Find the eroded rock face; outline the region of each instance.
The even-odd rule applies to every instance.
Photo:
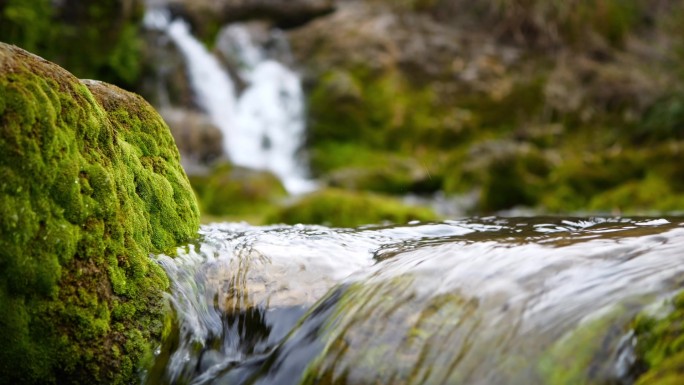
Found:
[[[198,227],[199,215],[196,201],[180,162],[179,154],[168,128],[151,106],[140,97],[111,85],[94,81],[81,81],[62,68],[16,47],[0,43],[0,214],[0,308],[4,309],[0,314],[0,383],[79,383],[126,384],[137,381],[136,372],[162,331],[165,314],[162,293],[169,284],[161,268],[149,258],[149,253],[164,251],[194,237]]]

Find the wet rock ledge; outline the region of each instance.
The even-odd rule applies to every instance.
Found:
[[[153,108],[140,97],[108,84],[78,79],[62,68],[16,47],[0,43],[0,207],[0,373],[0,384],[98,383],[119,384],[137,382],[139,369],[162,335],[165,314],[163,292],[169,283],[162,269],[150,259],[149,254],[169,250],[195,236],[199,219],[197,204],[180,162],[178,151],[168,128]]]

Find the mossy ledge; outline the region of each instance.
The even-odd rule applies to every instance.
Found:
[[[178,151],[168,128],[152,107],[140,97],[104,83],[79,80],[64,69],[16,47],[0,42],[0,233],[0,384],[126,384],[138,382],[138,370],[162,331],[165,309],[163,293],[169,283],[162,269],[149,258],[149,254],[170,249],[195,236],[199,221],[197,203],[181,166]]]

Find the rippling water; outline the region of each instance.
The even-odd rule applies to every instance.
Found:
[[[278,226],[260,227],[231,223],[203,226],[199,243],[180,250],[177,257],[160,256],[158,260],[170,276],[172,287],[169,296],[176,318],[146,380],[151,384],[503,384],[632,383],[634,337],[627,326],[634,315],[646,308],[655,311],[658,305],[681,288],[684,265],[684,228],[678,219],[570,218],[483,218],[430,224],[352,229],[337,229],[318,226]]]

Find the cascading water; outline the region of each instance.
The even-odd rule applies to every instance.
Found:
[[[661,303],[681,289],[684,266],[684,224],[674,219],[636,220],[617,218],[572,219],[528,218],[512,219],[490,218],[392,227],[371,227],[356,229],[334,229],[318,226],[283,226],[255,227],[244,224],[219,224],[203,226],[199,243],[179,251],[176,257],[159,256],[158,261],[169,274],[176,324],[157,356],[156,362],[145,378],[148,384],[180,383],[199,384],[561,384],[582,383],[633,384],[635,337],[628,325],[637,313]]]
[[[239,96],[233,81],[218,59],[211,53],[192,35],[186,22],[180,19],[172,19],[166,10],[152,9],[147,12],[144,22],[147,28],[162,31],[174,42],[186,60],[188,74],[199,105],[204,109],[214,123],[223,133],[225,151],[234,164],[254,169],[269,170],[280,178],[288,191],[295,194],[311,191],[315,188],[315,183],[307,177],[306,168],[299,156],[305,132],[304,99],[299,76],[277,61],[270,59],[267,54],[252,42],[247,28],[240,24],[229,25],[221,36],[235,49],[236,61],[241,64],[240,73],[242,80],[246,82],[246,87]]]

